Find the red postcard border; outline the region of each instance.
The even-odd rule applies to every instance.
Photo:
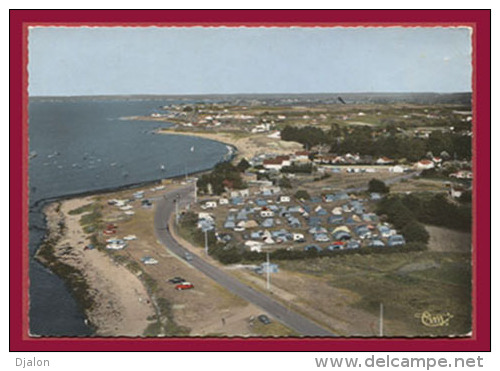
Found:
[[[10,351],[17,351],[490,351],[491,341],[491,244],[490,165],[491,69],[490,51],[491,45],[490,10],[162,10],[10,10],[10,19],[10,242]],[[181,338],[159,339],[111,338],[36,338],[28,336],[28,283],[27,166],[28,160],[27,137],[27,28],[31,25],[73,26],[207,26],[267,26],[271,27],[308,26],[330,27],[335,26],[360,26],[381,27],[396,26],[411,27],[468,26],[473,29],[473,96],[474,124],[473,163],[474,173],[473,198],[474,221],[473,236],[474,253],[473,258],[473,336],[469,338],[396,338],[390,339],[366,338],[282,338],[278,339],[260,338]]]

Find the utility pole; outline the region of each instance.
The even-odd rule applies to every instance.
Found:
[[[208,257],[208,239],[207,232],[209,231],[205,230],[204,232],[205,236],[205,252]]]
[[[266,278],[266,286],[268,291],[270,291],[270,267],[269,252],[266,253],[267,257],[267,266],[266,273],[267,271]]]
[[[178,214],[178,200],[176,199],[174,200],[175,204],[175,212],[176,220],[176,224],[178,224],[179,215]]]
[[[194,178],[194,201],[196,205],[197,202],[197,178]]]
[[[380,310],[379,327],[379,336],[382,337],[383,337],[383,303],[380,303]]]

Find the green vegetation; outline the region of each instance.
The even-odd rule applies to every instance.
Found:
[[[359,295],[359,300],[351,305],[357,308],[368,311],[375,316],[379,315],[380,302],[384,304],[385,334],[389,336],[442,336],[466,334],[471,330],[471,288],[472,276],[470,260],[470,254],[426,252],[408,252],[403,254],[341,255],[329,258],[321,258],[305,261],[297,260],[280,262],[280,268],[327,279],[332,287],[346,289]],[[436,327],[427,327],[423,325],[419,316],[424,310],[434,314],[450,312],[453,316],[448,326]],[[398,321],[397,325],[393,327],[392,321]]]
[[[94,203],[90,203],[86,205],[85,205],[73,210],[71,210],[67,213],[70,215],[76,215],[84,213],[93,211],[94,205]]]
[[[282,167],[281,172],[284,173],[300,173],[311,174],[314,170],[314,166],[311,164],[304,164],[298,165],[292,164],[294,165],[286,166]]]
[[[414,242],[426,245],[430,237],[424,226],[417,221],[417,217],[414,213],[414,210],[403,203],[399,196],[391,195],[381,200],[377,205],[377,214],[386,216],[389,222],[391,222],[401,234],[403,234],[408,243]]]
[[[310,200],[311,197],[309,193],[305,190],[299,190],[295,193],[294,197],[298,199],[309,200]]]
[[[451,201],[445,194],[419,193],[414,193],[407,195],[392,195],[379,203],[378,213],[391,213],[390,208],[395,209],[399,212],[398,216],[394,215],[394,224],[399,223],[397,219],[401,219],[407,218],[408,212],[412,213],[412,217],[425,224],[429,224],[467,232],[470,232],[472,227],[472,207],[469,203],[462,204]]]
[[[331,153],[357,153],[361,155],[378,156],[387,156],[393,158],[406,159],[410,161],[417,161],[424,157],[430,152],[437,154],[444,152],[453,154],[456,158],[470,160],[472,155],[472,142],[470,137],[459,131],[452,131],[444,133],[440,130],[435,130],[426,138],[415,137],[403,132],[398,128],[390,124],[384,127],[354,126],[341,126],[333,123],[328,131],[313,126],[299,127],[288,125],[281,132],[282,140],[299,142],[307,148],[320,144],[329,145]]]
[[[243,172],[247,170],[247,169],[251,167],[250,163],[244,158],[242,158],[238,164],[237,163],[236,168],[239,170],[237,171]]]
[[[383,181],[373,178],[375,179],[371,179],[368,186],[368,192],[383,193],[389,193],[389,188]]]
[[[205,247],[205,233],[197,228],[197,224],[198,218],[194,212],[189,211],[182,214],[179,220],[179,226],[178,230],[180,234],[183,238],[197,246]],[[212,231],[207,231],[207,243],[209,248],[216,246],[217,241],[214,230],[210,230]]]
[[[198,191],[203,194],[214,194],[219,195],[227,189],[244,189],[246,186],[241,177],[241,171],[235,166],[228,162],[224,162],[216,165],[210,173],[202,175],[197,182]]]

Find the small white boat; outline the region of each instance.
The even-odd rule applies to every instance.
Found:
[[[124,235],[123,240],[128,241],[135,240],[137,239],[136,235],[128,235],[126,236],[125,237]]]

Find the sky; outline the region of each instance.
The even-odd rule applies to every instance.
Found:
[[[249,93],[322,93],[355,92],[470,92],[472,83],[471,32],[468,28],[380,27],[363,28],[359,27],[281,27],[242,27],[34,27],[29,29],[28,44],[28,75],[30,96],[120,95],[143,94],[226,94]]]

